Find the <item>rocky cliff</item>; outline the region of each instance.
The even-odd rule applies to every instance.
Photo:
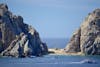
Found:
[[[19,57],[32,56],[30,55],[36,56],[40,56],[47,53],[48,51],[47,45],[45,43],[41,42],[41,40],[39,36],[39,34],[35,29],[28,25],[24,23],[23,18],[20,16],[13,15],[9,10],[7,5],[5,4],[0,4],[0,54],[3,56],[8,56]]]
[[[100,9],[98,9],[94,10],[91,14],[90,12],[88,16],[87,16],[82,24],[78,30],[76,31],[75,32],[72,37],[70,41],[67,46],[66,45],[65,51],[70,53],[81,52],[84,54],[89,55],[100,55]]]

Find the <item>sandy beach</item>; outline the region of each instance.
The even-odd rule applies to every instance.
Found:
[[[72,53],[68,53],[64,51],[64,49],[52,48],[53,49],[48,49],[50,55],[85,55],[81,53],[82,52]]]

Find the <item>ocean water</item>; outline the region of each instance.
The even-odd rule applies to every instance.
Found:
[[[46,55],[42,57],[37,57],[27,58],[29,57],[25,58],[17,58],[5,57],[1,57],[0,60],[0,67],[90,67],[88,66],[93,67],[100,67],[100,56],[73,56],[59,55]],[[44,39],[43,41],[47,43],[49,48],[57,48],[55,47],[60,48],[64,48],[68,42],[68,39]],[[87,63],[82,64],[84,63],[80,62],[84,60],[87,59],[95,61],[96,63],[91,64]]]
[[[25,58],[6,58],[8,57],[4,58],[0,58],[0,67],[100,67],[100,56],[72,56],[58,55],[46,55],[42,57]],[[95,64],[84,63],[84,64],[80,62],[85,59],[87,59],[94,60],[96,63],[97,64],[93,63]]]
[[[49,49],[50,48],[65,48],[69,40],[68,38],[42,38],[42,41],[46,43]]]

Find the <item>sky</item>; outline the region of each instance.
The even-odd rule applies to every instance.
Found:
[[[80,25],[88,14],[89,13],[93,11],[94,9],[99,8],[100,8],[100,0],[0,0],[0,3],[6,3],[8,6],[10,11],[14,13],[13,14],[22,16],[24,18],[24,22],[30,25],[36,29],[39,33],[41,38],[70,38],[75,30],[77,30],[80,26]]]

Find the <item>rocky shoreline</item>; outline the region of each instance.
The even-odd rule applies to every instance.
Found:
[[[4,56],[19,57],[24,57],[37,56],[41,56],[46,54],[59,55],[100,55],[100,9],[97,9],[95,10],[86,17],[79,29],[75,31],[72,37],[66,47],[67,48],[61,49],[48,49],[47,44],[42,42],[38,32],[31,26],[25,23],[24,22],[23,17],[21,16],[17,16],[12,14],[12,12],[10,12],[8,6],[5,4],[0,4],[0,56]]]
[[[54,54],[57,55],[55,54],[60,55],[100,55],[100,9],[95,9],[94,11],[88,14],[88,15],[83,22],[78,30],[75,31],[72,37],[66,47],[67,48],[61,49],[50,49],[48,50],[52,53],[50,54]]]

